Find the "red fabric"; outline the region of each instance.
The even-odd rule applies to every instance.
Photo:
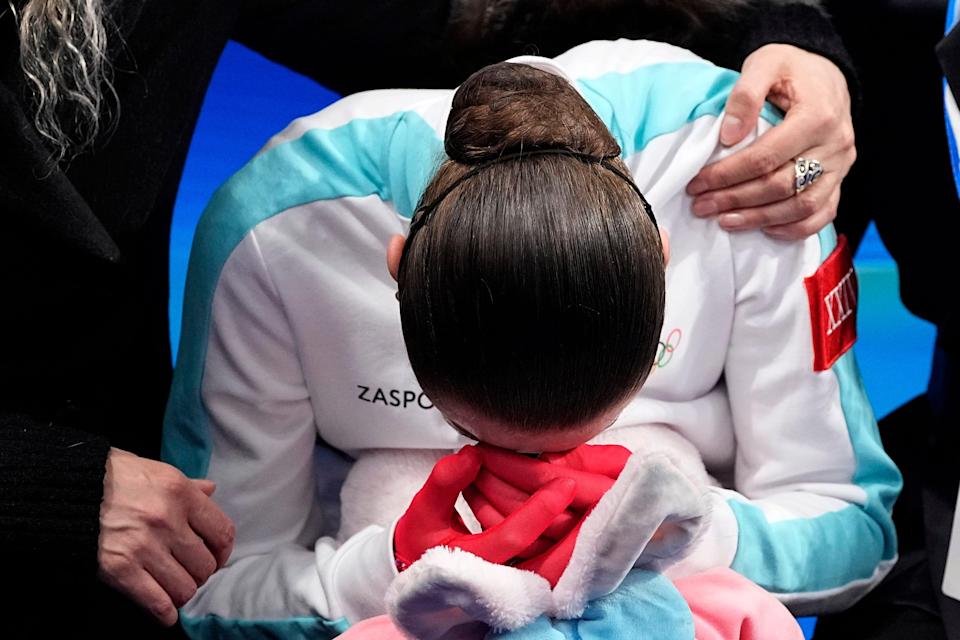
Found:
[[[486,444],[481,444],[477,448],[482,457],[484,468],[509,484],[530,494],[549,481],[559,478],[568,478],[576,482],[576,495],[572,504],[573,508],[582,511],[592,508],[603,495],[611,487],[630,454],[628,450],[618,445],[611,445],[600,448],[615,450],[623,453],[616,457],[620,467],[613,476],[581,470],[571,465],[556,464],[545,459],[533,458]],[[564,455],[569,455],[586,447],[594,448],[590,445],[582,445]]]
[[[544,535],[519,555],[519,568],[536,572],[555,587],[569,563],[580,530],[587,516],[600,498],[616,481],[631,454],[630,450],[618,445],[582,445],[563,453],[544,454],[537,459],[482,443],[478,448],[483,460],[484,471],[479,475],[475,492],[466,492],[465,497],[484,529],[512,513],[523,504],[537,487],[560,478],[568,478],[576,482],[576,494],[570,508],[563,515],[561,526],[548,528]]]
[[[814,355],[814,372],[829,369],[837,359],[853,345],[856,339],[856,312],[858,292],[858,283],[850,249],[845,236],[841,234],[833,251],[812,276],[804,279],[810,309]]]
[[[429,548],[444,546],[460,548],[495,564],[505,564],[535,542],[554,521],[570,504],[574,497],[575,486],[573,481],[560,478],[544,483],[523,506],[495,526],[476,534],[471,534],[454,510],[459,494],[475,481],[480,471],[481,459],[475,447],[467,446],[455,454],[448,455],[438,461],[425,484],[415,496],[407,510],[397,523],[394,536],[394,551],[398,569],[403,570],[418,559]]]

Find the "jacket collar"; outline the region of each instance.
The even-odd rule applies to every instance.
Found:
[[[0,208],[16,227],[38,230],[90,255],[110,261],[119,261],[120,250],[102,223],[70,181],[58,167],[50,170],[47,158],[47,150],[22,110],[19,102],[11,91],[0,82],[0,112],[6,115],[0,122],[0,183]]]

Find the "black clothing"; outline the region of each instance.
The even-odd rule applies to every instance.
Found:
[[[854,2],[835,0],[827,4],[853,60],[862,93],[862,108],[854,119],[859,157],[842,185],[837,230],[846,234],[856,248],[871,218],[882,239],[899,268],[901,300],[912,313],[939,326],[943,347],[956,354],[956,314],[951,297],[942,290],[943,283],[956,268],[952,266],[953,236],[930,231],[947,227],[960,216],[960,202],[952,174],[945,131],[943,97],[943,72],[934,50],[944,34],[946,0],[877,0]]]
[[[904,475],[904,487],[894,510],[894,522],[898,531],[899,559],[889,575],[861,601],[845,612],[820,617],[813,640],[956,640],[960,639],[960,602],[944,595],[941,588],[948,545],[960,481],[956,458],[960,449],[956,427],[960,418],[957,411],[958,391],[957,372],[939,344],[936,350],[930,390],[900,407],[878,422],[884,446]]]
[[[838,0],[828,3],[853,60],[861,84],[863,108],[854,120],[859,158],[844,183],[837,227],[857,242],[871,219],[899,268],[901,300],[910,311],[938,326],[932,371],[927,392],[878,421],[885,447],[904,475],[904,488],[893,513],[899,536],[899,561],[885,580],[859,603],[843,613],[820,618],[815,640],[850,638],[885,640],[960,640],[960,602],[943,595],[941,586],[960,478],[960,436],[957,404],[960,394],[957,378],[957,317],[951,294],[955,237],[948,231],[960,212],[960,203],[952,171],[944,123],[943,73],[957,94],[960,84],[960,30],[943,37],[947,0],[876,0],[855,3]]]

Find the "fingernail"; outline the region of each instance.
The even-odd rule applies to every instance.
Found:
[[[743,214],[733,213],[720,216],[719,222],[722,227],[727,229],[738,228],[742,226],[745,222]]]
[[[708,199],[699,199],[694,202],[692,209],[694,213],[699,216],[703,216],[716,214],[718,211],[718,207],[715,201]]]
[[[730,144],[737,138],[742,121],[734,115],[726,115],[721,126],[720,136],[720,140],[725,146]]]
[[[691,195],[696,195],[706,190],[707,188],[706,182],[700,178],[696,178],[688,184],[687,188],[687,192]]]

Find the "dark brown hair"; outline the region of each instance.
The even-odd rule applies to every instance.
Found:
[[[448,156],[422,195],[421,204],[430,203],[476,165],[522,151],[553,149],[592,156],[597,162],[565,154],[522,155],[494,163],[461,182],[437,204],[426,223],[408,240],[398,278],[403,333],[411,365],[424,392],[434,400],[455,402],[518,430],[538,432],[577,426],[599,415],[639,391],[653,364],[664,314],[664,267],[660,237],[640,197],[622,177],[598,162],[603,157],[628,176],[618,145],[597,115],[565,79],[527,65],[500,62],[475,72],[455,93],[446,129],[445,148]]]

